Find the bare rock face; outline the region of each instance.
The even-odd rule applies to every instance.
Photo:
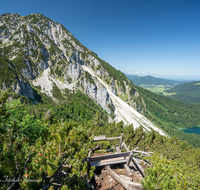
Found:
[[[18,69],[21,75],[28,81],[32,82],[33,85],[40,86],[42,87],[41,91],[52,97],[52,83],[57,84],[59,89],[62,90],[64,86],[69,89],[78,88],[98,103],[107,113],[111,113],[115,108],[109,93],[109,89],[114,95],[126,93],[113,76],[112,77],[102,64],[102,60],[98,58],[97,54],[96,54],[84,46],[67,30],[60,24],[43,16],[42,14],[37,13],[23,17],[17,14],[7,14],[0,16],[0,40],[3,44],[0,50],[0,54],[4,56],[3,49],[9,50],[6,55]],[[26,96],[26,97],[34,99],[33,93],[29,83],[18,80],[13,88],[16,93]],[[103,85],[93,76],[83,70],[83,66],[87,66],[89,68],[99,77],[108,82],[109,88],[107,88]]]
[[[49,66],[48,61],[49,63],[49,53],[45,47],[44,45],[41,50],[41,52],[43,56],[45,61],[44,60],[42,65],[40,65],[40,67],[43,71],[44,70],[48,68]]]
[[[102,76],[107,79],[113,81],[109,88],[115,95],[120,90],[116,86],[113,78],[109,79],[109,74],[102,66],[98,56],[85,47],[68,31],[60,24],[47,18],[42,15],[37,13],[38,14],[33,14],[22,17],[19,15],[13,14],[15,15],[10,14],[0,17],[0,24],[7,27],[1,27],[0,35],[0,39],[6,47],[11,45],[11,50],[7,55],[13,62],[18,64],[19,57],[24,64],[20,65],[19,70],[22,76],[29,81],[33,82],[33,85],[36,84],[43,87],[43,89],[49,89],[50,80],[48,83],[43,82],[41,77],[49,78],[46,74],[59,80],[64,80],[65,85],[69,85],[69,88],[77,87],[94,100],[108,113],[115,109],[111,99],[107,90],[102,84],[88,73],[86,76],[81,66],[85,65],[95,71],[96,75],[100,77]],[[13,89],[14,91],[29,98],[34,98],[32,94],[30,85],[26,84],[19,80]],[[52,96],[51,90],[45,90],[46,94]],[[76,83],[82,82],[82,87]],[[17,43],[19,44],[17,46],[13,45]],[[35,18],[36,22],[32,22]],[[46,72],[47,68],[49,72]],[[52,77],[51,80],[55,80]]]
[[[79,78],[81,74],[81,70],[79,64],[75,63],[74,64],[70,64],[69,67],[69,68],[67,72],[67,73],[71,78],[73,82],[77,80],[79,79],[77,78]]]
[[[17,78],[18,83],[17,83],[12,87],[13,91],[14,91],[18,94],[22,95],[28,98],[34,99],[33,92],[32,87],[31,89],[30,83],[26,82],[25,83],[22,79],[21,81],[18,79]]]
[[[16,91],[19,91],[17,93],[22,95],[28,98],[30,98],[34,99],[33,92],[31,87],[29,83],[24,83],[20,82],[19,85],[17,85]]]
[[[112,105],[112,101],[106,88],[104,87],[100,87],[102,88],[98,88],[97,95],[97,101],[101,106],[104,110],[106,110],[107,113],[111,114],[111,109],[114,111],[115,108],[113,104]]]
[[[102,86],[96,79],[95,84],[89,83],[86,82],[84,86],[86,94],[90,97],[96,100],[97,103],[100,104],[103,109],[106,110],[107,113],[111,114],[111,108],[112,106],[114,111],[114,105],[113,107],[112,101],[106,88],[103,86]]]

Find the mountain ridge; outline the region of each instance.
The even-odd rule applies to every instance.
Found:
[[[186,83],[186,81],[180,81],[168,79],[165,79],[151,76],[151,75],[144,76],[140,76],[136,77],[138,75],[127,75],[127,76],[134,84],[138,86],[143,85],[153,85],[151,84],[158,85],[166,85],[175,86],[181,84]]]
[[[54,101],[60,102],[65,101],[65,97],[61,98],[62,100],[56,99],[54,95],[58,92],[54,89],[58,89],[62,95],[65,89],[74,90],[79,89],[91,98],[95,100],[108,114],[116,114],[118,109],[113,102],[113,97],[117,95],[124,99],[128,104],[141,113],[145,111],[142,99],[133,84],[127,79],[125,75],[98,57],[96,53],[93,52],[81,44],[64,26],[38,13],[32,14],[23,17],[18,14],[6,14],[0,16],[0,41],[1,39],[0,51],[2,56],[6,56],[18,69],[20,73],[20,81],[26,81],[30,85],[36,86],[42,92],[53,98]],[[152,127],[164,135],[162,131],[156,127],[147,119],[144,116],[136,114],[135,116],[128,117],[136,127],[142,126],[150,131]],[[25,94],[26,89],[17,90],[12,87],[17,85],[14,76],[11,82],[7,89],[15,90],[15,92],[24,95],[28,98],[34,99],[31,92]],[[122,121],[125,123],[130,123],[127,119],[127,113],[115,115],[115,121]],[[86,69],[84,67],[92,70],[93,75]],[[6,81],[1,77],[2,83]],[[104,81],[104,85],[100,82],[100,80]],[[112,98],[109,92],[113,93]],[[20,82],[19,89],[22,85]]]

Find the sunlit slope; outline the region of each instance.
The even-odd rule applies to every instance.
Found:
[[[174,87],[170,89],[165,91],[165,92],[170,93],[174,93],[168,97],[184,102],[194,104],[200,104],[200,81],[194,81],[192,82],[191,82],[179,85]]]

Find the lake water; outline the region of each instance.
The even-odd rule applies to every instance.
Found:
[[[180,130],[186,133],[191,133],[200,134],[200,127],[194,127],[190,128],[182,129]]]

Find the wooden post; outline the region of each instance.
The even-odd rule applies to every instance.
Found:
[[[132,151],[129,155],[129,156],[127,160],[126,165],[129,166],[131,160],[133,156],[133,155]]]
[[[118,146],[117,144],[115,147],[118,153],[121,153],[121,151],[119,147]]]
[[[137,169],[140,173],[143,178],[145,177],[145,174],[143,173],[144,171],[140,164],[139,160],[138,162],[136,158],[132,157],[132,160],[135,165]]]
[[[120,150],[122,150],[122,146],[123,138],[123,134],[122,132],[121,137],[119,147]]]
[[[129,148],[127,146],[123,141],[122,144],[128,153],[129,152],[130,152]]]
[[[133,176],[133,174],[129,167],[130,162],[133,156],[133,153],[131,152],[128,157],[126,164],[124,164],[124,166],[128,175],[131,176]]]

